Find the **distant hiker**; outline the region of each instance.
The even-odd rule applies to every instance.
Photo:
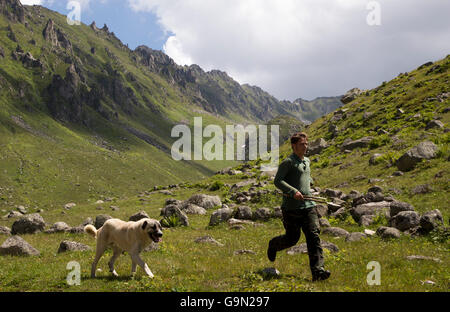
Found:
[[[293,153],[284,160],[279,166],[274,182],[275,186],[283,192],[282,212],[283,216],[283,224],[286,231],[284,235],[278,236],[272,239],[269,243],[267,254],[270,261],[275,262],[277,252],[293,246],[297,243],[303,230],[306,240],[313,281],[328,279],[331,273],[324,269],[323,251],[321,245],[319,236],[320,232],[318,217],[315,207],[315,202],[304,199],[304,195],[311,195],[310,188],[311,179],[310,174],[310,160],[305,155],[308,145],[307,133],[302,132],[293,134],[290,140]]]

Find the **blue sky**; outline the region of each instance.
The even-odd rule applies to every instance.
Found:
[[[40,4],[66,15],[70,12],[66,8],[68,1],[76,1],[82,5],[81,21],[89,25],[94,19],[100,28],[105,22],[121,41],[133,49],[141,44],[163,51],[181,65],[197,64],[206,71],[217,69],[225,72],[240,83],[246,83],[260,87],[280,100],[311,99],[323,96],[338,96],[355,87],[365,90],[375,88],[383,82],[393,79],[400,73],[411,71],[426,62],[442,59],[450,53],[450,20],[448,16],[450,1],[445,0],[235,0],[20,0],[25,4]]]

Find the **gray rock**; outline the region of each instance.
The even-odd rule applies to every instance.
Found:
[[[367,137],[364,137],[356,140],[346,139],[343,143],[341,147],[341,150],[352,150],[356,148],[361,148],[368,147],[370,142],[373,140],[373,137],[369,137],[371,136]]]
[[[174,215],[179,219],[182,226],[189,226],[189,221],[187,215],[176,205],[169,205],[167,206],[161,210],[161,214],[164,218],[168,218],[173,215]]]
[[[432,192],[433,190],[429,184],[425,184],[423,185],[419,185],[415,187],[411,190],[411,194],[415,195],[420,194],[424,194]]]
[[[358,97],[359,95],[363,93],[363,91],[358,88],[354,88],[346,92],[346,94],[341,98],[341,102],[344,104],[350,103],[352,101]]]
[[[129,217],[129,221],[133,221],[136,222],[140,220],[145,218],[149,218],[148,214],[144,211],[140,211]]]
[[[185,203],[187,204],[182,204],[180,207],[181,210],[187,214],[205,215],[207,213],[206,209],[194,204],[190,203]]]
[[[28,213],[26,208],[23,206],[18,206],[17,208],[17,212],[18,210],[21,214],[25,214],[24,215]]]
[[[36,256],[40,255],[40,252],[33,247],[27,242],[22,238],[18,236],[10,236],[12,237],[8,237],[6,241],[0,246],[0,255],[24,256]]]
[[[272,211],[268,208],[257,208],[253,214],[253,219],[256,220],[267,220],[273,217],[273,215]]]
[[[93,225],[95,224],[92,218],[90,217],[89,217],[85,219],[81,225],[84,226],[88,225],[89,224]]]
[[[20,234],[32,234],[43,231],[45,227],[45,221],[39,214],[35,213],[23,216],[18,220],[13,223],[12,227],[11,232],[13,235]]]
[[[432,142],[428,141],[424,141],[419,144],[408,151],[397,160],[396,164],[397,168],[401,171],[407,171],[411,170],[420,162],[426,159],[431,159],[435,157],[438,149],[436,145]]]
[[[401,232],[397,229],[395,228],[382,226],[377,229],[376,234],[382,238],[383,239],[400,238],[401,234]]]
[[[282,212],[281,207],[275,207],[274,209],[273,216],[274,218],[278,218],[282,219]]]
[[[383,202],[373,202],[359,205],[349,210],[353,218],[356,222],[360,223],[361,217],[365,215],[371,215],[375,216],[378,214],[383,213],[387,216],[389,215],[390,203],[385,201],[381,201]]]
[[[0,226],[0,235],[11,235],[11,229],[5,226]]]
[[[324,228],[322,231],[323,234],[327,234],[336,237],[347,237],[349,234],[349,232],[341,228],[337,227],[327,227],[328,228]]]
[[[324,218],[320,218],[319,220],[319,224],[321,228],[326,227],[331,227],[331,225],[328,220]]]
[[[112,219],[112,217],[108,215],[103,214],[96,216],[96,217],[94,225],[96,228],[97,229],[101,228],[103,225],[107,220]]]
[[[257,253],[251,250],[247,250],[243,249],[244,250],[237,250],[232,254],[237,255],[245,255],[247,254],[254,255]]]
[[[222,206],[222,203],[219,196],[214,196],[202,194],[195,194],[188,199],[188,202],[196,205],[208,210],[213,208],[217,206]]]
[[[44,232],[46,233],[61,233],[70,231],[71,227],[64,222],[56,222],[56,223],[52,225],[52,227],[48,230]]]
[[[317,213],[319,217],[319,218],[326,217],[327,217],[328,213],[328,209],[327,205],[321,204],[317,204],[315,207]]]
[[[302,254],[307,254],[308,252],[306,243],[302,243],[300,244],[292,247],[287,250],[287,254],[289,255]],[[339,248],[335,244],[321,240],[321,247],[324,248],[328,249],[330,252],[335,253],[339,251]]]
[[[322,150],[328,147],[328,145],[326,141],[322,138],[318,138],[320,139],[317,139],[310,144],[308,148],[308,155],[310,156],[318,154],[320,154]]]
[[[369,188],[367,192],[370,193],[368,192],[377,193],[382,193],[383,191],[383,189],[379,186],[373,186]]]
[[[358,223],[361,226],[367,226],[371,225],[374,221],[375,215],[362,215]]]
[[[184,202],[183,201],[172,198],[167,198],[165,202],[165,206],[172,205],[180,205]]]
[[[66,210],[70,210],[72,208],[76,206],[76,204],[74,203],[68,203],[64,205],[64,207]]]
[[[206,243],[213,244],[219,246],[223,246],[225,245],[217,241],[213,238],[210,236],[209,235],[205,236],[199,237],[194,240],[197,243]]]
[[[343,193],[341,190],[329,189],[325,189],[323,193],[328,197],[331,198],[340,198]]]
[[[439,120],[433,120],[431,121],[427,124],[425,129],[427,130],[435,128],[439,129],[443,129],[444,128],[444,124]]]
[[[347,210],[345,208],[341,208],[339,209],[335,212],[330,215],[330,216],[335,218],[337,219],[341,219],[345,218],[346,214],[347,216]]]
[[[78,242],[70,241],[66,241],[66,240],[61,242],[58,250],[57,253],[60,253],[70,251],[87,251],[91,250],[91,247],[88,246]]]
[[[268,279],[277,278],[281,276],[280,271],[275,268],[271,267],[273,268],[264,268],[264,269],[260,271],[260,273],[263,277],[263,279]]]
[[[438,258],[425,256],[419,255],[409,255],[411,256],[407,256],[406,259],[411,261],[418,260],[422,261],[424,260],[433,261],[438,263],[442,263],[442,260]]]
[[[397,214],[389,220],[389,226],[393,227],[401,231],[405,231],[411,228],[417,227],[420,223],[420,219],[418,213],[414,211],[402,211]]]
[[[256,182],[255,178],[250,180],[248,180],[236,183],[231,186],[229,192],[233,193],[237,191],[243,187],[251,184]]]
[[[364,233],[356,232],[351,232],[346,238],[346,242],[352,242],[359,241],[367,237],[368,236]]]
[[[438,226],[443,225],[443,217],[440,211],[441,210],[436,209],[435,210],[427,212],[421,217],[419,222],[421,227],[425,232],[429,232],[437,228]]]
[[[209,226],[214,226],[222,222],[226,222],[228,220],[232,217],[233,210],[232,210],[229,208],[222,208],[217,210],[211,215],[210,219]]]
[[[340,209],[342,208],[342,206],[338,204],[330,202],[330,203],[327,204],[328,214],[330,214],[334,213]]]
[[[383,154],[376,153],[374,154],[373,154],[369,160],[369,164],[372,165],[376,165],[378,161],[383,155]]]
[[[21,217],[24,215],[18,211],[10,211],[5,217],[9,219],[10,218],[14,218]]]
[[[390,217],[393,217],[402,211],[414,211],[414,207],[410,204],[405,202],[397,201],[394,201],[390,202]]]

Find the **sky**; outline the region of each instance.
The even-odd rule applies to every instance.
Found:
[[[140,45],[163,51],[181,65],[197,64],[207,71],[217,69],[225,72],[240,83],[246,83],[260,87],[280,100],[311,99],[323,96],[338,96],[355,87],[362,89],[372,89],[404,72],[410,71],[427,62],[441,59],[450,53],[450,1],[445,0],[216,0],[77,0],[80,6],[80,20],[87,25],[94,21],[101,28],[105,22],[121,41],[133,49]],[[68,0],[20,0],[24,4],[39,4],[66,15],[74,11],[71,7],[67,8]]]

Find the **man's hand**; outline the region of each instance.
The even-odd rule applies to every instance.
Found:
[[[304,200],[303,194],[301,192],[297,192],[294,196],[294,199],[299,200]]]

